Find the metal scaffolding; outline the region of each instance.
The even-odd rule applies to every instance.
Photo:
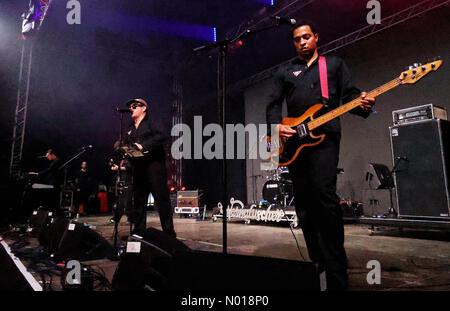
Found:
[[[322,54],[326,54],[370,36],[384,30],[392,27],[406,21],[432,10],[446,5],[450,4],[450,0],[426,0],[396,13],[392,15],[382,19],[380,24],[369,25],[358,30],[327,43],[324,45],[319,47],[319,52]],[[233,85],[233,89],[241,89],[269,78],[282,66],[290,62],[296,58],[293,58],[286,61],[252,76]]]
[[[172,91],[173,91],[174,98],[172,102],[172,128],[179,124],[182,124],[183,120],[183,90],[179,70],[174,74],[173,81]],[[179,150],[175,150],[176,154],[172,154],[170,158],[172,170],[171,173],[172,174],[171,178],[175,183],[176,189],[181,190],[183,184],[182,180],[183,174],[182,158]],[[172,145],[177,138],[178,137],[172,136]]]
[[[39,30],[46,16],[50,4],[52,0],[31,0],[29,6],[29,12],[23,15],[22,32],[24,39],[22,44],[19,75],[17,97],[15,115],[15,119],[13,131],[9,172],[11,178],[15,179],[19,177],[21,173],[21,162],[22,158],[24,141],[26,129],[28,107],[33,53],[33,38],[25,40],[26,36],[30,35]]]
[[[21,55],[19,76],[17,98],[15,114],[15,118],[12,141],[10,164],[10,168],[9,172],[11,178],[16,178],[20,176],[21,170],[21,164],[26,125],[28,107],[28,103],[32,62],[32,57],[33,45],[32,41],[28,41],[24,40],[22,46]]]
[[[320,47],[319,52],[323,54],[331,52],[365,38],[381,31],[387,29],[432,10],[450,3],[450,0],[426,0],[394,14],[381,20],[380,24],[369,25],[335,40],[332,41]]]
[[[308,6],[317,0],[310,0],[306,1],[302,0],[277,0],[274,8],[269,8],[265,7],[257,12],[253,17],[240,23],[239,25],[232,28],[226,32],[227,38],[235,37],[243,31],[247,29],[251,29],[272,22],[271,19],[272,16],[291,16],[298,11]]]

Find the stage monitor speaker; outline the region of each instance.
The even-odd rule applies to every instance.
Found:
[[[57,219],[48,225],[43,227],[39,235],[39,242],[49,253],[53,255],[56,260],[64,260],[73,259],[83,261],[107,258],[113,258],[115,254],[114,249],[102,236],[90,228],[81,223],[73,222],[68,219],[60,218],[62,219]]]
[[[404,218],[449,219],[450,202],[449,197],[449,173],[450,163],[449,159],[450,153],[450,121],[435,119],[403,125],[390,127],[390,131],[393,165],[395,169],[394,177],[398,210],[398,216]]]
[[[248,256],[192,250],[176,239],[154,229],[150,229],[152,234],[144,234],[144,238],[131,237],[127,245],[127,251],[122,255],[112,282],[114,290],[236,290],[320,290],[320,280],[318,270],[313,263],[265,257]]]
[[[37,234],[41,231],[44,226],[48,226],[51,223],[53,215],[53,212],[49,211],[45,209],[38,209],[33,211],[31,216],[29,220],[29,227],[33,230],[31,231]]]

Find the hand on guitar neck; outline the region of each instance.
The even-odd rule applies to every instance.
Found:
[[[370,112],[375,103],[375,98],[373,97],[368,97],[367,94],[368,96],[367,92],[362,92],[360,98],[360,108],[364,110],[366,112]]]

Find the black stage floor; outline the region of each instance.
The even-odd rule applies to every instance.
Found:
[[[450,232],[435,229],[399,228],[389,226],[391,223],[367,223],[349,223],[345,225],[346,245],[349,261],[349,269],[350,291],[397,291],[450,290]],[[291,229],[287,222],[275,224],[268,222],[252,222],[248,224],[240,220],[228,221],[228,232],[227,241],[229,254],[264,257],[294,261],[309,262],[301,230],[296,228]],[[218,253],[222,252],[222,219],[213,220],[210,213],[204,218],[175,216],[174,221],[179,241],[193,250]],[[52,274],[46,270],[48,258],[40,257],[41,262],[36,262],[36,250],[40,245],[37,236],[31,232],[19,232],[3,231],[2,236],[2,243],[7,244],[21,256],[21,261],[38,283],[46,290],[62,290],[61,273]],[[85,265],[92,267],[97,272],[97,290],[110,290],[109,285],[120,261],[108,259],[82,260]],[[114,226],[110,221],[111,215],[80,217],[76,222],[93,231],[113,246]],[[380,284],[370,284],[367,280],[373,261],[378,262],[381,269]],[[129,226],[124,218],[119,226],[118,244],[124,244],[129,234]],[[157,214],[148,212],[148,225],[154,228],[160,228]],[[196,273],[213,277],[217,274],[213,270],[206,271],[199,269]],[[294,233],[298,241],[297,245],[292,233]],[[35,253],[31,256],[33,248]]]

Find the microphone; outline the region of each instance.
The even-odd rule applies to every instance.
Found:
[[[132,113],[129,109],[119,108],[115,108],[114,111],[120,113]]]
[[[46,158],[46,155],[41,155],[43,156],[38,156],[35,158],[41,159]]]
[[[278,24],[284,24],[291,25],[295,25],[297,21],[294,19],[288,18],[277,16],[273,16],[270,18],[276,20]]]

